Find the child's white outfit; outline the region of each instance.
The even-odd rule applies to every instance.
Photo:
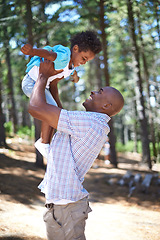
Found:
[[[63,72],[57,74],[53,76],[49,77],[46,87],[45,92],[46,99],[47,103],[53,105],[57,106],[57,104],[50,92],[49,89],[50,82],[51,82],[55,79],[63,77],[65,78],[71,75],[75,71],[74,67],[71,69],[69,69],[69,64],[71,56],[71,52],[69,48],[61,45],[55,45],[54,47],[46,46],[44,49],[58,53],[57,54],[57,56],[54,62],[54,68],[57,70],[63,69]],[[30,97],[36,81],[38,77],[39,71],[40,61],[40,57],[36,56],[34,56],[27,65],[26,74],[22,81],[22,89],[26,96]],[[35,146],[42,155],[46,157],[49,150],[47,150],[49,144],[45,144],[41,143],[40,138],[35,144]]]
[[[63,69],[63,72],[62,72],[50,77],[49,78],[47,82],[46,89],[49,90],[49,85],[54,79],[64,77],[65,78],[71,75],[74,71],[75,70],[74,67],[71,69],[69,69],[69,64],[71,56],[71,52],[69,48],[61,45],[56,45],[53,47],[47,46],[43,48],[49,51],[52,51],[57,53],[57,56],[54,62],[54,68],[57,70]],[[40,61],[40,57],[36,56],[33,56],[30,61],[27,65],[26,73],[27,71],[27,73],[22,81],[22,89],[26,96],[30,97],[34,86],[36,81],[38,77],[39,71]],[[47,95],[46,97],[47,103],[54,105],[55,105],[55,101],[54,100],[52,104],[52,100],[50,103],[51,98],[47,99]],[[52,94],[51,97],[53,100]]]

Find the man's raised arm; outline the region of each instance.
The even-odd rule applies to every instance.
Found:
[[[45,59],[44,62],[40,62],[39,75],[34,87],[30,100],[28,110],[29,112],[33,117],[46,122],[51,126],[56,129],[57,129],[58,121],[61,110],[62,109],[57,107],[46,103],[45,93],[45,89],[47,81],[49,77],[55,74],[55,71],[53,63],[50,61]]]

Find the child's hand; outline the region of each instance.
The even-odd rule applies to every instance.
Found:
[[[26,44],[21,48],[21,52],[26,55],[32,55],[33,53],[33,49],[32,45],[28,44]]]
[[[73,79],[72,82],[77,83],[79,80],[79,76],[77,75],[77,71],[75,70],[72,76]]]

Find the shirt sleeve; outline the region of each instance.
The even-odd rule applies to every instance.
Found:
[[[54,61],[54,66],[56,70],[64,69],[68,64],[70,60],[71,52],[69,48],[67,47],[65,47],[61,45],[55,45],[54,47],[46,46],[43,48],[49,51],[52,51],[57,53],[57,56],[55,60]]]
[[[88,113],[87,112],[79,111],[69,111],[62,109],[60,115],[57,130],[76,137],[80,138],[84,137],[87,132],[92,128],[92,120]]]
[[[57,53],[57,57],[54,62],[54,66],[56,70],[64,69],[69,63],[70,59],[71,53],[70,49],[67,47],[65,47],[61,45],[55,45],[54,47],[48,46],[46,46],[42,49],[45,49],[49,51],[52,51]],[[33,66],[38,66],[39,68],[40,64],[40,57],[36,56],[35,56],[33,57],[32,57],[30,61],[27,65],[26,73],[27,72],[29,72]],[[41,59],[44,60],[44,58]]]

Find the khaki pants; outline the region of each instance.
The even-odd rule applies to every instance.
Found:
[[[76,202],[67,204],[68,205],[56,205],[52,204],[51,208],[47,208],[43,216],[44,221],[46,225],[46,229],[47,237],[48,240],[84,240],[86,239],[84,234],[85,228],[85,221],[88,217],[88,213],[92,211],[90,207],[89,206],[88,198],[84,198]]]

